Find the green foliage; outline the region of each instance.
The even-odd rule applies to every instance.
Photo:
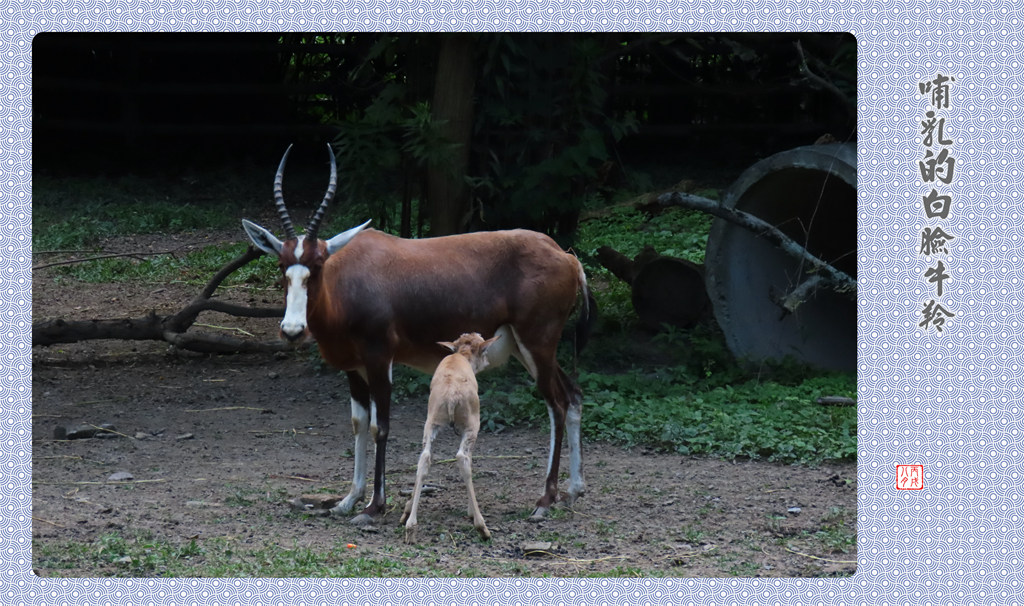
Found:
[[[733,384],[724,384],[713,375],[697,379],[687,367],[665,367],[656,371],[637,369],[614,374],[581,372],[579,380],[584,396],[583,433],[587,439],[608,441],[628,447],[641,446],[682,454],[769,460],[774,462],[812,464],[828,460],[854,460],[856,453],[856,409],[849,407],[823,407],[813,401],[822,395],[854,396],[856,389],[855,376],[845,375],[810,376],[790,386],[773,380],[750,379]],[[532,385],[505,383],[481,392],[483,430],[498,432],[508,427],[527,425],[545,417],[542,403]]]
[[[353,111],[338,123],[339,133],[334,143],[340,163],[342,196],[367,209],[382,229],[393,229],[396,222],[393,209],[402,192],[396,184],[404,183],[408,188],[415,174],[428,168],[444,168],[450,166],[455,146],[443,136],[440,130],[441,123],[432,119],[429,102],[410,100],[406,84],[399,81],[391,81],[380,92],[365,109]]]
[[[599,169],[610,157],[609,146],[637,128],[638,122],[632,112],[611,113],[606,105],[613,66],[607,61],[611,38],[594,37],[498,35],[490,38],[484,52],[482,73],[475,90],[478,99],[477,130],[481,137],[477,161],[478,172],[470,181],[476,197],[481,200],[489,225],[524,225],[552,233],[570,231],[575,223],[561,224],[565,216],[577,213],[594,193],[590,187],[597,179]]]

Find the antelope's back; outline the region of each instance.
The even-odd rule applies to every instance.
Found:
[[[329,259],[325,268],[325,280],[340,282],[342,295],[347,305],[359,305],[362,300],[390,305],[396,312],[413,311],[405,308],[423,307],[424,311],[474,317],[502,312],[514,315],[517,305],[565,307],[558,297],[574,300],[579,287],[578,262],[546,235],[526,230],[483,232],[424,239],[403,239],[368,228]]]

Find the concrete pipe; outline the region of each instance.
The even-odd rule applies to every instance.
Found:
[[[706,285],[716,318],[735,357],[754,365],[767,361],[781,361],[787,358],[825,370],[855,371],[856,361],[856,303],[849,294],[838,294],[827,288],[819,288],[790,314],[777,303],[809,277],[800,261],[739,226],[716,218],[709,235],[705,258]],[[838,143],[800,147],[773,155],[749,167],[726,192],[722,204],[764,219],[788,235],[814,255],[856,278],[856,146]]]

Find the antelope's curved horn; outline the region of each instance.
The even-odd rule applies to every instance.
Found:
[[[330,177],[327,191],[315,214],[311,219],[306,229],[306,237],[310,240],[316,240],[318,229],[328,206],[335,194],[337,186],[337,171],[335,154],[330,144],[327,144],[330,158]]]
[[[283,198],[283,174],[287,158],[292,146],[290,144],[283,155],[276,173],[274,181],[274,197],[276,206],[288,239],[295,239],[297,235],[293,226]]]

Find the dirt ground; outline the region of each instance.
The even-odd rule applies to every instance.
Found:
[[[293,512],[286,501],[304,494],[347,493],[352,471],[348,387],[342,375],[319,367],[310,352],[214,356],[177,352],[158,342],[94,341],[33,349],[33,548],[91,543],[112,532],[128,537],[143,531],[172,544],[225,539],[240,553],[273,547],[324,550],[352,543],[351,556],[389,556],[412,568],[459,576],[582,576],[596,574],[690,577],[755,576],[845,576],[855,572],[856,545],[843,552],[828,549],[816,534],[840,522],[853,532],[856,521],[856,465],[824,465],[814,468],[687,457],[584,441],[583,454],[588,490],[571,511],[558,508],[541,524],[526,520],[542,488],[547,454],[546,414],[539,403],[536,427],[480,435],[473,459],[476,492],[493,537],[489,544],[479,541],[466,514],[465,492],[454,464],[441,460],[453,457],[458,444],[455,432],[441,432],[428,482],[440,488],[421,503],[418,546],[406,547],[398,521],[405,498],[398,493],[413,486],[426,402],[400,399],[394,404],[388,454],[389,513],[375,528],[357,528],[344,519]],[[55,283],[49,270],[39,270],[33,280],[33,320],[138,317],[150,312],[174,313],[195,296],[199,286]],[[211,314],[198,320],[224,327],[239,327],[266,339],[276,334],[276,320],[241,319]],[[110,423],[118,434],[108,438],[55,439],[55,428]],[[48,568],[36,559],[36,572],[43,576],[102,576],[126,574],[116,563],[89,569]],[[280,293],[226,290],[221,298],[257,306],[280,305]],[[171,242],[148,239],[125,244],[159,249],[208,244],[213,234],[197,234]],[[523,551],[538,541],[546,549],[535,555]]]

